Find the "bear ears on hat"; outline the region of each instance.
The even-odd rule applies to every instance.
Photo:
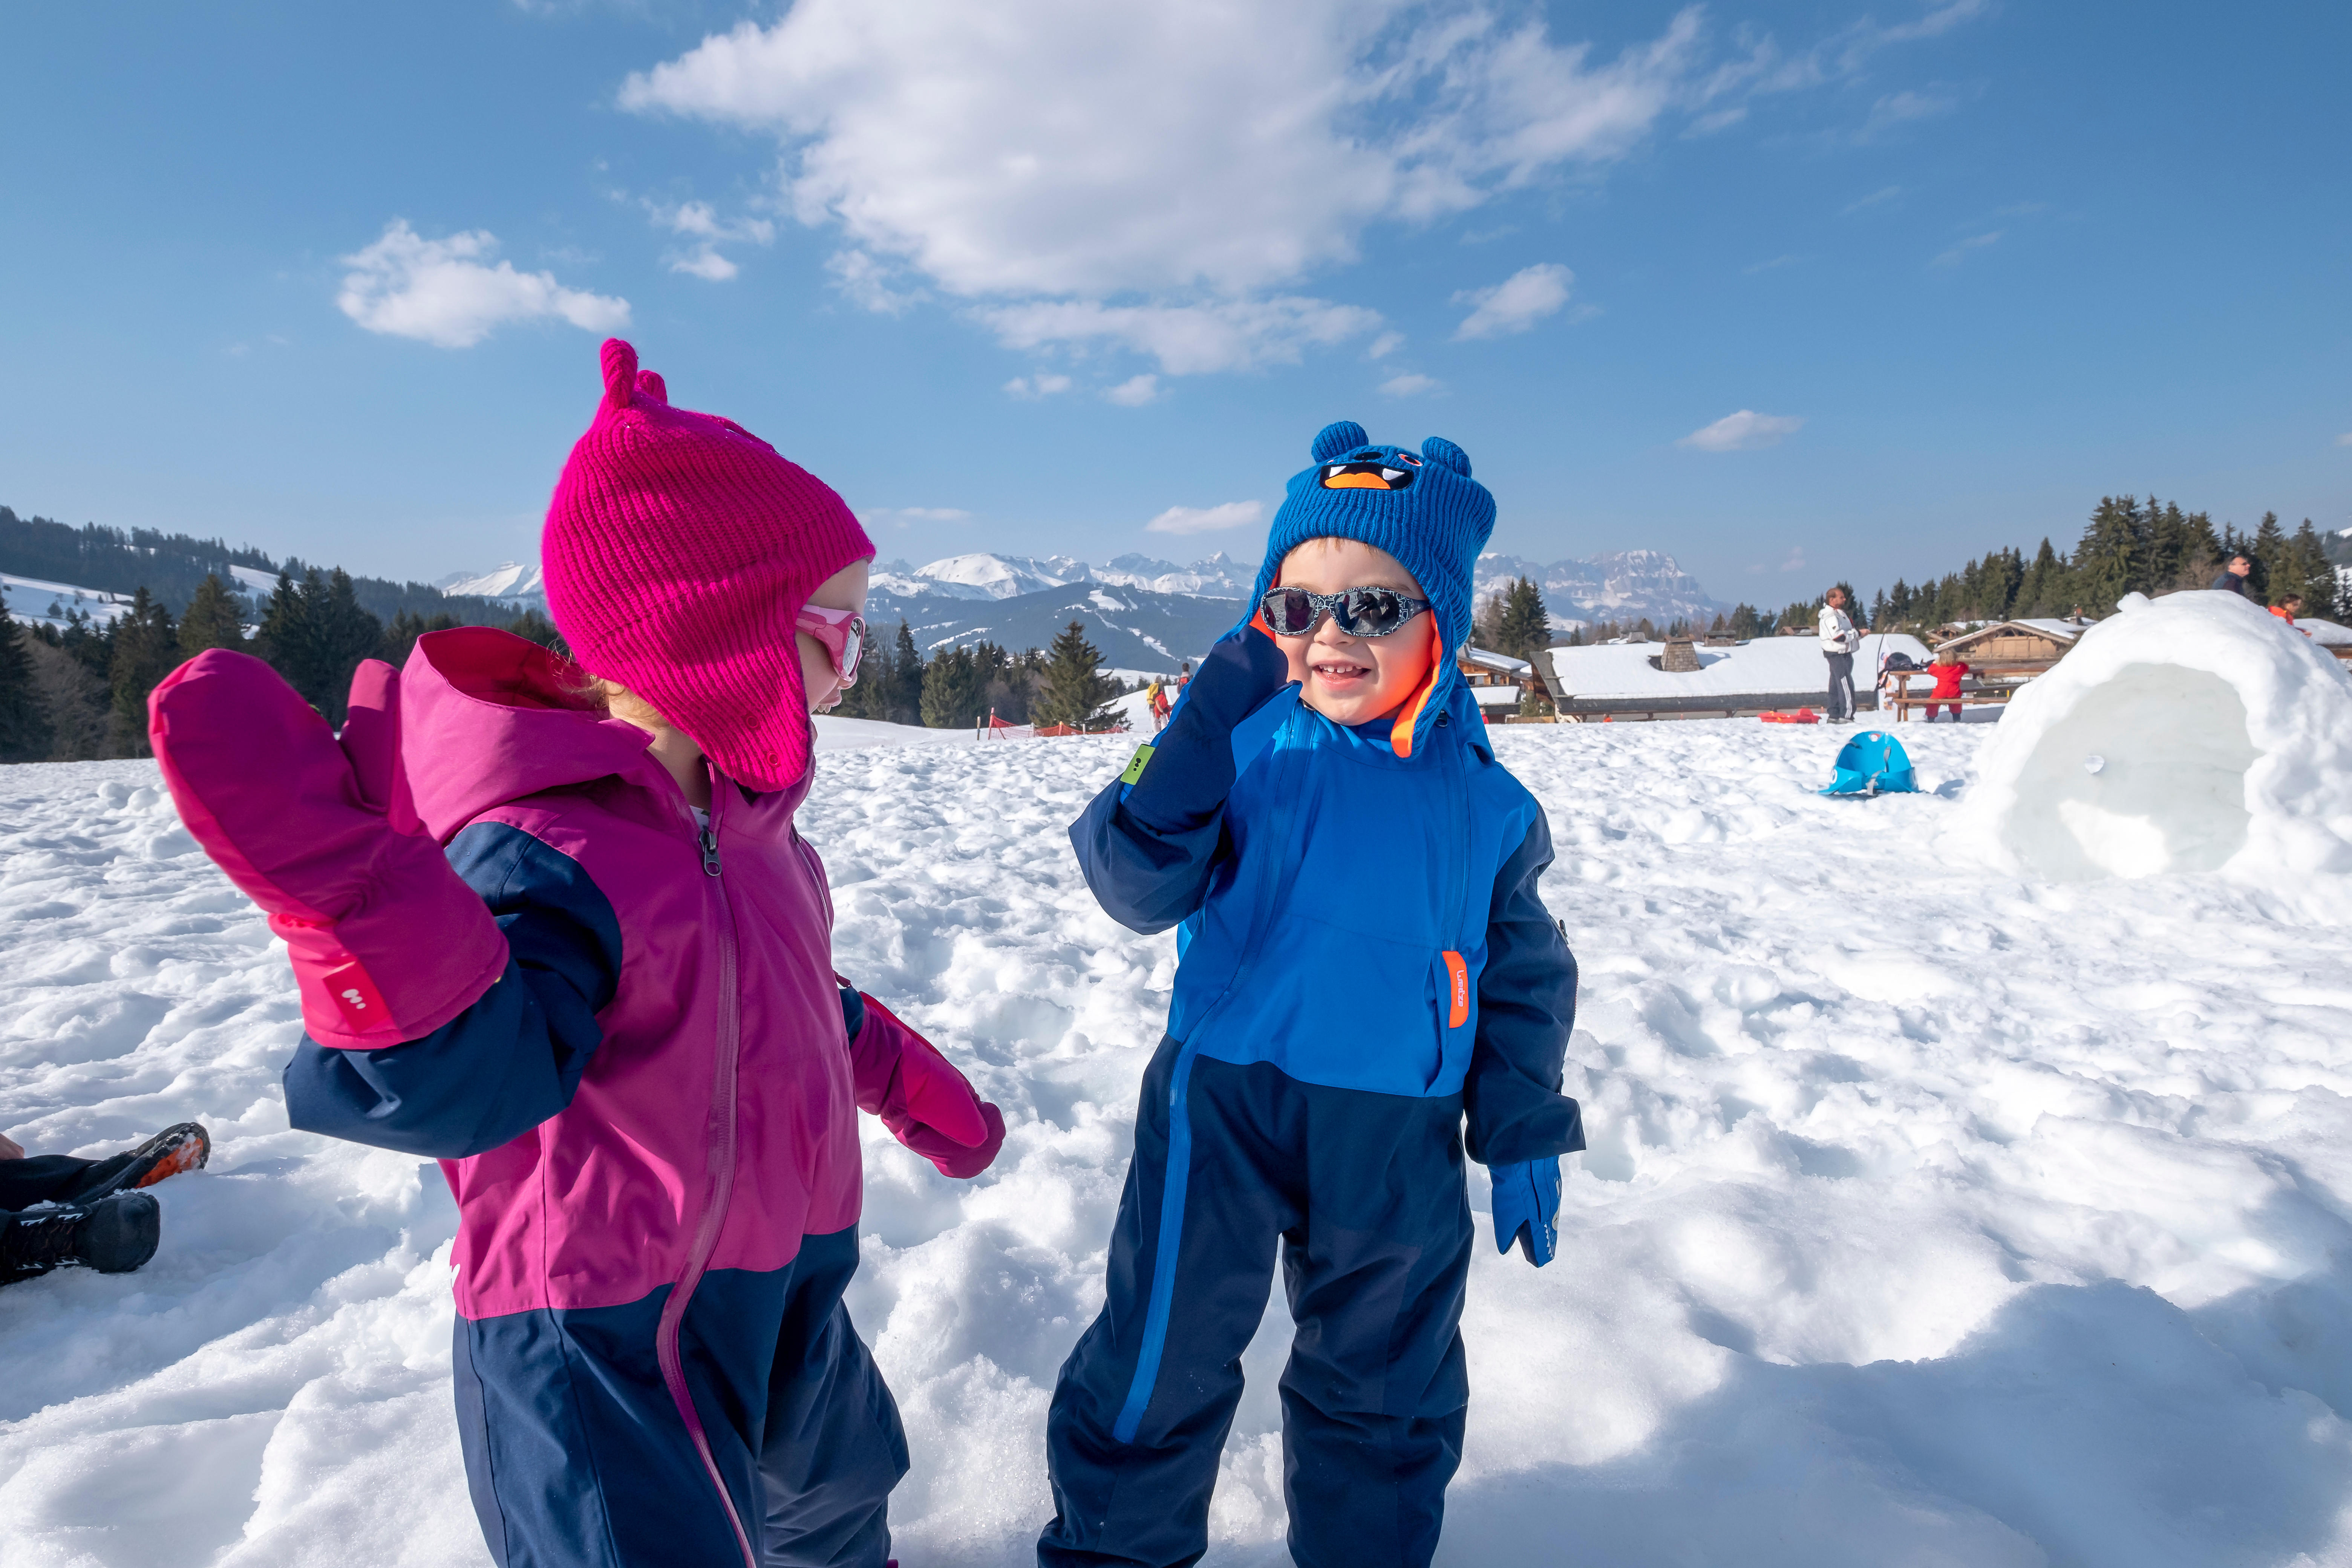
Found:
[[[604,402],[615,411],[631,407],[640,396],[655,404],[667,405],[666,384],[658,373],[639,370],[636,353],[630,342],[617,338],[605,339],[599,351],[604,390]]]
[[[1310,448],[1313,459],[1318,464],[1332,461],[1343,454],[1369,444],[1364,427],[1353,421],[1343,420],[1325,426],[1316,437]],[[1464,449],[1451,441],[1433,437],[1425,439],[1419,453],[1425,462],[1439,465],[1465,478],[1471,475],[1471,462]]]

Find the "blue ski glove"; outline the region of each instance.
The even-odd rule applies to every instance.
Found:
[[[1559,1156],[1531,1161],[1490,1166],[1493,1225],[1498,1251],[1507,1251],[1514,1238],[1518,1240],[1522,1253],[1538,1268],[1550,1262],[1555,1253],[1557,1215],[1560,1201],[1560,1175]]]
[[[1236,781],[1230,740],[1235,726],[1289,682],[1288,658],[1277,643],[1254,625],[1244,625],[1217,642],[1185,689],[1157,742],[1141,746],[1121,779],[1127,786],[1124,806],[1138,821],[1163,833],[1185,832],[1217,816]]]

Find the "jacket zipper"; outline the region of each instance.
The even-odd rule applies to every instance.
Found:
[[[722,872],[719,834],[729,781],[713,766],[709,825],[700,828],[698,839],[704,875],[715,884],[719,909],[719,994],[712,1102],[708,1128],[710,1196],[698,1220],[686,1266],[665,1304],[656,1330],[656,1353],[663,1376],[728,1517],[747,1568],[760,1566],[734,1500],[719,1469],[684,1374],[679,1344],[683,1318],[717,1244],[729,1208],[736,1166],[737,1089],[740,1034],[737,934],[730,897]]]

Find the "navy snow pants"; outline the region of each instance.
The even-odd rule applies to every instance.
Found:
[[[614,1308],[529,1311],[456,1323],[455,1377],[461,1440],[474,1505],[498,1568],[731,1568],[743,1553],[657,1365],[655,1330],[670,1286]],[[777,1271],[713,1270],[700,1280],[680,1331],[681,1361],[712,1453],[763,1568],[881,1568],[888,1553],[887,1496],[908,1468],[906,1444],[895,1403],[841,1301],[858,1258],[856,1227],[804,1238],[793,1263]]]
[[[1444,1490],[1459,1463],[1468,1392],[1459,1326],[1473,1237],[1460,1138],[1461,1096],[1423,1099],[1300,1084],[1267,1063],[1237,1066],[1190,1054],[1164,1038],[1145,1076],[1133,1157],[1110,1246],[1107,1303],[1063,1366],[1048,1419],[1048,1468],[1057,1514],[1039,1542],[1043,1568],[1122,1564],[1172,1568],[1202,1557],[1221,1450],[1244,1385],[1240,1361],[1265,1310],[1278,1243],[1296,1334],[1280,1385],[1290,1552],[1301,1568],[1388,1568],[1428,1563],[1439,1539]]]

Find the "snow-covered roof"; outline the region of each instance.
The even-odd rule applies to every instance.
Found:
[[[2333,622],[2306,618],[2299,618],[2294,623],[2296,628],[2308,634],[2315,643],[2330,647],[2352,646],[2352,628]]]
[[[1482,668],[1524,679],[1534,675],[1534,667],[1527,661],[1466,645],[1459,653],[1460,660]]]
[[[1977,628],[1949,639],[1941,646],[1961,650],[1975,643],[2021,631],[2047,637],[2064,647],[2071,647],[2094,623],[2081,623],[2057,618],[2021,618],[1997,622],[1973,624]]]
[[[1570,700],[1754,696],[1818,697],[1827,689],[1826,666],[1817,637],[1758,638],[1728,647],[1696,646],[1700,669],[1675,674],[1652,666],[1651,660],[1663,655],[1663,645],[1647,644],[1553,647],[1546,652],[1557,694]],[[1933,657],[1924,644],[1906,634],[1866,634],[1855,660],[1857,684],[1867,684],[1886,655],[1900,651],[1923,663]]]

